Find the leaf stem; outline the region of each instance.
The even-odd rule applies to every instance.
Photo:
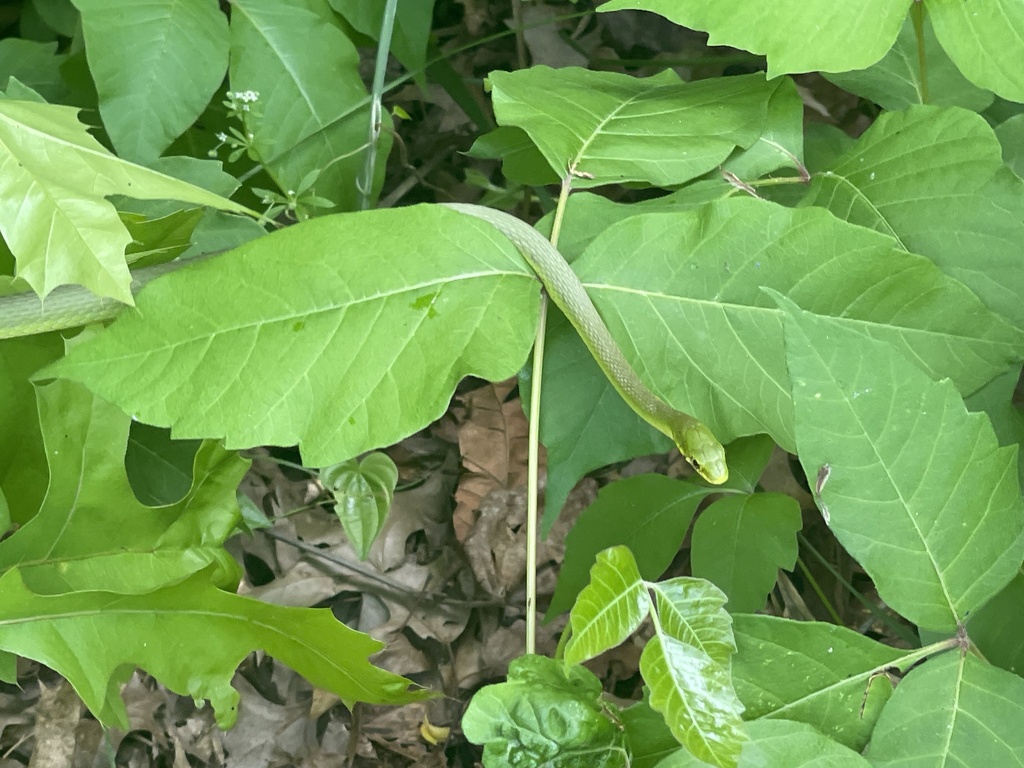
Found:
[[[371,93],[371,107],[370,111],[368,148],[366,152],[363,173],[357,186],[360,196],[360,209],[367,210],[371,202],[378,144],[382,125],[382,98],[385,87],[385,77],[393,32],[398,0],[386,0],[376,58],[374,76]]]
[[[924,30],[924,23],[925,9],[921,0],[915,0],[911,7],[911,17],[914,29],[917,45],[921,104],[929,103],[929,95],[927,75],[927,67]]]
[[[803,559],[798,557],[797,563],[802,573],[819,599],[822,603],[832,619],[838,625],[844,625],[842,619],[827,597]]]
[[[528,487],[526,533],[527,544],[526,563],[526,653],[533,655],[536,651],[537,574],[537,552],[539,492],[539,429],[547,314],[547,294],[542,292],[538,324],[533,354],[530,405],[528,465]],[[556,248],[571,186],[571,173],[564,177],[555,211],[550,241]]]

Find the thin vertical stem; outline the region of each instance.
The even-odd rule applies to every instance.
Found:
[[[517,69],[524,69],[528,66],[526,46],[525,47],[524,24],[522,9],[522,0],[512,0],[513,25],[515,34],[517,61]]]
[[[369,208],[371,203],[378,145],[382,124],[382,98],[385,86],[385,77],[393,32],[398,0],[386,0],[375,65],[375,70],[371,93],[371,102],[368,146],[366,152],[363,171],[358,186],[360,197],[360,208],[364,210]]]
[[[925,9],[921,0],[915,0],[911,8],[911,17],[915,33],[917,45],[921,100],[923,104],[929,103],[929,95],[927,73],[927,61],[925,45],[924,28]]]
[[[528,469],[528,488],[526,534],[527,541],[526,562],[526,653],[531,654],[536,652],[537,560],[539,492],[539,438],[542,386],[547,314],[547,294],[542,292],[539,318],[533,356],[530,404]],[[550,241],[556,248],[571,184],[571,175],[567,175],[563,180],[556,208]]]

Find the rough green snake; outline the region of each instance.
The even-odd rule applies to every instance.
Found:
[[[451,203],[445,207],[483,220],[496,228],[514,244],[540,279],[550,297],[572,323],[606,376],[630,407],[646,421],[672,439],[684,457],[704,479],[713,484],[725,483],[728,475],[724,449],[706,425],[692,416],[672,408],[647,388],[625,358],[579,279],[559,252],[533,227],[507,213],[476,205]],[[43,303],[33,292],[0,297],[0,339],[74,327],[115,317],[126,305],[108,298],[101,298],[78,286],[65,286],[52,291]],[[132,292],[137,292],[145,283],[188,262],[167,263],[133,272]]]

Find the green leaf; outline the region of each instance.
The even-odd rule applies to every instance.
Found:
[[[1020,245],[1024,240],[1024,182],[1004,167],[998,138],[980,115],[960,109],[920,107],[882,115],[831,169],[815,178],[805,202],[826,207],[839,217],[890,235],[899,247],[928,257],[948,274],[963,282],[992,309],[1010,320],[1018,329],[1024,328],[1024,271],[1020,267]]]
[[[762,133],[749,148],[738,150],[723,164],[723,168],[744,180],[755,180],[774,171],[785,168],[799,169],[799,163],[803,156],[803,102],[793,81],[788,78],[781,78],[769,84],[776,85],[768,101],[765,125]]]
[[[661,714],[652,709],[646,699],[634,704],[621,712],[619,718],[625,733],[626,740],[631,756],[631,768],[652,768],[668,755],[680,752],[688,753],[680,747],[679,742],[672,733]]]
[[[740,715],[743,709],[734,692],[728,669],[713,660],[697,648],[667,635],[658,634],[647,643],[640,660],[641,673],[650,690],[650,705],[662,713],[676,738],[696,757],[720,768],[736,767],[745,736]]]
[[[945,0],[925,0],[925,5],[935,29],[935,34],[953,61],[974,84],[991,90],[1004,98],[1019,102],[1024,101],[1024,72],[1019,65],[1024,55],[1024,7],[1016,0],[992,0],[975,8],[972,4]]]
[[[360,461],[352,460],[326,468],[321,471],[321,481],[336,499],[335,512],[348,538],[363,560],[367,557],[370,547],[383,525],[391,505],[398,478],[398,469],[392,460],[384,453],[372,453]]]
[[[1003,161],[1018,177],[1024,178],[1024,113],[1010,118],[999,125],[994,131],[1001,144]]]
[[[559,179],[558,173],[552,170],[545,158],[526,132],[519,128],[508,126],[500,126],[477,138],[470,149],[466,154],[472,157],[484,159],[499,159],[502,163],[502,172],[506,179],[516,183],[532,186],[540,186],[557,183]]]
[[[678,577],[669,580],[648,585],[655,596],[655,604],[661,629],[667,636],[693,646],[724,668],[729,669],[731,657],[736,649],[731,627],[731,617],[725,610],[726,595],[707,580],[690,577]]]
[[[1024,645],[1020,640],[1024,632],[1024,616],[1018,609],[1024,602],[1024,574],[1018,573],[1005,588],[968,618],[967,627],[969,636],[987,661],[1017,675],[1024,673]]]
[[[397,8],[390,50],[401,63],[410,71],[420,70],[425,66],[428,42],[430,37],[434,4],[434,0],[419,0],[415,2],[399,2]],[[381,3],[368,3],[361,0],[330,0],[331,6],[347,20],[356,30],[374,40],[378,40],[381,32],[385,5]]]
[[[157,219],[150,219],[137,215],[121,213],[120,216],[132,239],[126,249],[126,256],[130,257],[132,267],[139,268],[169,261],[185,252],[191,245],[192,234],[205,213],[201,208],[187,208]]]
[[[755,435],[730,442],[728,448],[729,480],[718,490],[729,489],[736,490],[746,494],[753,494],[757,490],[759,482],[775,450],[775,443],[767,435]]]
[[[322,171],[314,187],[316,193],[344,209],[357,208],[358,192],[355,181],[362,169],[369,122],[369,98],[359,73],[359,55],[353,43],[346,37],[326,0],[238,0],[232,2],[230,80],[235,91],[255,91],[259,97],[246,117],[245,129],[253,134],[252,144],[256,153],[282,191],[297,189],[305,176],[312,171]],[[382,131],[378,148],[382,167],[392,142],[389,132]]]
[[[114,157],[89,135],[72,108],[19,101],[0,99],[0,160],[8,170],[0,183],[0,231],[17,260],[19,277],[24,279],[43,297],[60,284],[80,283],[95,293],[131,303],[130,275],[124,259],[125,246],[132,240],[106,195],[121,194],[143,199],[173,199],[244,213],[245,207],[217,195]]]
[[[575,666],[566,669],[560,662],[544,657],[527,655],[511,661],[507,682],[483,687],[474,695],[463,717],[462,725],[465,736],[472,743],[484,745],[484,765],[488,768],[540,768],[545,765],[560,768],[616,768],[627,765],[620,732],[606,714],[601,699],[601,682],[585,667]]]
[[[861,71],[827,74],[826,78],[845,90],[871,100],[887,110],[894,111],[925,103],[941,106],[959,106],[980,112],[992,103],[994,96],[991,92],[975,86],[962,75],[939,44],[929,18],[925,17],[924,28],[926,86],[921,77],[918,44],[912,21],[908,16],[894,45],[881,61]],[[927,101],[923,96],[927,87]]]
[[[135,162],[146,163],[155,159],[200,116],[222,81],[228,62],[228,23],[215,0],[152,0],[142,3],[131,0],[73,0],[81,13],[88,63],[99,93],[101,116],[118,154]]]
[[[429,424],[444,412],[457,382],[470,373],[493,381],[510,377],[523,365],[532,341],[538,298],[537,282],[512,244],[497,235],[487,223],[440,208],[426,206],[323,217],[259,238],[229,253],[180,269],[147,285],[137,297],[140,312],[123,313],[104,333],[75,349],[46,373],[75,379],[146,423],[172,427],[174,438],[225,437],[228,447],[299,444],[306,466],[324,466],[394,442]]]
[[[855,328],[907,353],[934,378],[951,377],[964,392],[972,391],[1003,371],[1021,354],[1022,335],[985,308],[974,294],[923,258],[896,250],[889,237],[847,224],[813,209],[792,210],[750,198],[725,200],[686,213],[637,215],[613,225],[599,235],[573,265],[626,356],[649,386],[675,407],[705,421],[725,444],[739,436],[766,432],[785,449],[793,449],[793,409],[782,343],[782,317],[761,287],[773,287],[814,313],[835,317],[841,325]]]
[[[903,679],[879,718],[866,756],[874,767],[928,768],[954,765],[1015,767],[1024,765],[1024,730],[1019,726],[1024,718],[1024,682],[1017,676],[990,666],[969,655],[947,653],[913,670]]]
[[[564,660],[567,665],[578,664],[622,643],[638,629],[651,607],[646,585],[640,576],[634,556],[627,547],[617,546],[599,553],[591,572],[590,582],[580,593],[570,614],[572,635],[565,647]]]
[[[0,341],[0,432],[4,437],[0,442],[0,487],[6,498],[12,520],[23,524],[36,513],[45,495],[48,482],[48,474],[35,391],[29,380],[34,373],[47,364],[60,358],[65,346],[59,334],[55,333]]]
[[[600,11],[635,9],[657,13],[682,26],[710,33],[708,43],[713,46],[724,45],[766,55],[768,59],[768,76],[773,78],[780,74],[812,71],[839,72],[864,68],[878,61],[891,46],[907,13],[908,2],[893,2],[889,0],[863,0],[857,3],[836,3],[831,0],[776,0],[770,4],[755,0],[735,0],[727,4],[716,0],[691,0],[682,4],[676,0],[613,0],[601,6]]]
[[[897,664],[905,652],[883,645],[846,628],[818,622],[799,622],[768,616],[736,615],[733,620],[737,651],[732,660],[733,681],[738,695],[745,706],[747,719],[779,718],[807,723],[829,737],[859,752],[866,745],[880,710],[892,691],[892,684],[881,670]]]
[[[14,78],[37,92],[47,100],[53,102],[67,98],[68,90],[60,74],[60,65],[67,57],[63,55],[57,55],[57,42],[37,42],[11,37],[0,40],[0,88],[8,88],[8,79]]]
[[[38,14],[50,27],[61,35],[69,38],[74,36],[78,28],[79,14],[71,0],[30,0],[33,6]]]
[[[642,577],[649,580],[657,579],[671,563],[677,552],[698,505],[713,491],[702,485],[651,474],[622,479],[603,488],[594,503],[585,509],[567,536],[563,563],[547,615],[551,618],[569,608],[588,581],[590,570],[600,552],[610,547],[625,546],[635,555]]]
[[[829,526],[840,542],[862,564],[887,604],[921,627],[938,630],[953,630],[969,611],[982,605],[1009,581],[1024,560],[1024,507],[1017,478],[1015,449],[1000,448],[987,417],[968,413],[950,382],[934,382],[892,348],[832,320],[811,315],[780,299],[785,310],[787,363],[793,383],[798,453],[807,477],[816,477],[822,465],[831,468],[818,496],[827,507]]]
[[[692,574],[710,580],[728,595],[730,611],[750,613],[760,611],[765,607],[767,594],[774,588],[779,568],[792,571],[795,566],[798,552],[797,534],[803,525],[800,506],[792,497],[780,494],[757,493],[749,496],[729,497],[718,500],[702,512],[694,527],[691,546]]]
[[[428,692],[407,690],[410,681],[369,665],[367,657],[382,647],[378,642],[339,623],[328,610],[277,607],[218,590],[208,583],[208,575],[202,572],[181,583],[146,594],[132,595],[97,590],[49,596],[32,593],[25,585],[17,568],[0,576],[0,648],[46,664],[67,678],[89,708],[103,724],[128,729],[127,713],[116,692],[138,665],[175,693],[212,701],[219,726],[227,728],[234,724],[239,694],[229,685],[236,667],[247,654],[259,648],[292,667],[316,686],[335,693],[347,702],[401,703],[424,698]]]
[[[523,128],[546,158],[552,170],[562,177],[572,175],[575,189],[634,181],[664,186],[682,184],[720,165],[736,146],[747,147],[757,139],[764,124],[768,99],[777,86],[767,84],[761,74],[684,83],[670,70],[644,80],[612,72],[596,72],[570,67],[554,70],[544,65],[509,73],[493,71],[489,77],[495,114],[500,125]]]
[[[237,585],[238,567],[222,547],[240,518],[234,493],[249,462],[208,443],[196,454],[193,485],[184,498],[169,507],[153,508],[138,503],[127,480],[124,462],[129,419],[117,409],[72,382],[58,381],[38,390],[40,422],[51,475],[46,497],[38,513],[12,536],[0,542],[0,569],[20,566],[21,577],[32,592],[50,594],[84,590],[115,590],[122,593],[144,593],[178,581],[214,563],[219,570],[214,577],[222,584]]]
[[[131,427],[125,457],[125,469],[134,494],[139,501],[148,506],[159,506],[178,502],[188,493],[193,481],[193,469],[196,453],[202,443],[194,440],[180,441],[171,439],[169,431],[134,422]]]

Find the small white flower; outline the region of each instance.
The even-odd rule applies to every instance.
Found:
[[[228,137],[226,133],[222,132],[218,132],[216,135],[217,140],[223,143],[227,141]]]

